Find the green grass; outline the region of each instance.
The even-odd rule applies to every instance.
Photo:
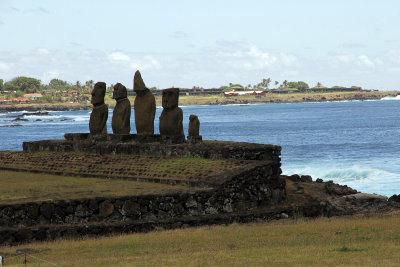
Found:
[[[45,174],[37,174],[26,172],[0,171],[0,204],[10,204],[37,201],[85,198],[97,197],[137,195],[170,193],[175,192],[187,191],[191,188],[185,186],[175,185],[175,186],[157,183],[139,182],[115,179],[91,178],[86,178],[62,176]],[[196,188],[192,188],[194,191]]]
[[[379,215],[370,217],[320,218],[313,220],[306,219],[295,221],[291,220],[279,221],[270,223],[234,224],[227,226],[210,226],[177,230],[161,231],[144,234],[136,234],[72,241],[67,240],[51,242],[27,244],[17,247],[0,247],[0,251],[9,252],[14,251],[18,248],[25,247],[42,250],[49,247],[51,250],[32,255],[63,266],[399,266],[400,260],[400,212],[385,216]],[[6,259],[8,265],[22,266],[23,256]],[[33,259],[28,258],[28,266],[45,266]]]

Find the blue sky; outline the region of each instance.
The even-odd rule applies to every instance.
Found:
[[[71,82],[93,80],[114,84],[119,81],[131,89],[134,72],[139,69],[148,87],[156,86],[160,88],[201,86],[206,87],[217,87],[231,83],[254,84],[269,76],[274,81],[292,81],[303,80],[312,86],[319,82],[327,86],[341,85],[345,86],[358,85],[363,87],[384,90],[399,89],[400,61],[400,1],[359,1],[355,0],[317,1],[312,0],[294,1],[289,0],[273,1],[224,1],[220,0],[186,1],[171,0],[167,1],[83,0],[0,0],[0,77],[6,81],[18,76],[28,76],[40,79],[47,84],[53,77]]]

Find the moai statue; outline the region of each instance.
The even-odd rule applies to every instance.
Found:
[[[135,122],[137,134],[142,135],[148,134],[153,136],[154,132],[154,121],[156,108],[155,99],[153,95],[150,91],[145,85],[141,76],[140,72],[137,70],[134,77],[134,90],[136,93],[136,97],[134,103],[135,118]]]
[[[108,117],[108,106],[104,103],[104,99],[106,90],[106,83],[102,82],[97,82],[94,87],[91,93],[92,97],[91,99],[91,103],[93,106],[92,112],[90,116],[89,126],[90,134],[107,134],[107,129],[106,124]]]
[[[167,89],[164,89],[162,93],[162,102],[163,110],[160,116],[159,121],[159,129],[161,135],[180,136],[184,136],[182,121],[183,121],[183,115],[182,111],[178,106],[179,92],[179,88],[171,88]]]
[[[113,93],[113,97],[116,101],[116,105],[113,112],[112,123],[112,129],[114,134],[130,134],[130,126],[131,108],[131,104],[127,96],[127,90],[125,86],[118,82],[114,87]]]
[[[199,132],[200,124],[198,117],[195,115],[191,114],[189,117],[189,126],[188,135],[191,136],[199,136]]]
[[[197,116],[192,114],[189,118],[189,123],[188,138],[187,140],[189,144],[194,144],[201,143],[202,141],[202,136],[199,135],[200,122]]]

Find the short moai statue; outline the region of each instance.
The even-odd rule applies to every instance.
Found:
[[[197,116],[193,114],[192,113],[189,117],[189,128],[188,132],[189,136],[199,136],[199,132],[200,124],[199,120]]]
[[[188,139],[188,143],[191,144],[195,144],[201,142],[202,142],[202,136],[199,135],[200,122],[197,116],[192,114],[189,117],[189,122]]]
[[[136,93],[136,97],[134,103],[135,119],[135,123],[137,134],[142,135],[154,135],[154,121],[156,108],[155,99],[154,95],[150,91],[145,85],[141,76],[140,72],[137,70],[134,77],[134,90]]]
[[[93,106],[92,112],[90,116],[89,126],[90,134],[96,135],[101,134],[107,134],[107,129],[106,124],[108,117],[108,106],[104,103],[104,99],[106,90],[106,83],[102,82],[97,82],[94,87],[91,93],[92,97],[91,99],[91,103]]]
[[[129,134],[130,132],[131,105],[130,101],[127,97],[127,90],[125,86],[118,82],[114,87],[113,93],[113,97],[116,101],[116,105],[113,112],[112,123],[112,129],[114,134]]]
[[[182,110],[178,107],[179,93],[179,88],[170,88],[168,89],[164,89],[162,93],[162,102],[163,110],[160,116],[159,121],[159,129],[161,135],[174,136],[184,136],[183,127],[182,120],[183,122],[183,115]]]

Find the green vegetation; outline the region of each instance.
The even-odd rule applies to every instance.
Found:
[[[39,91],[41,87],[41,81],[37,79],[22,76],[20,77],[14,78],[14,79],[4,84],[4,89],[8,91],[21,91],[25,93],[34,93]]]
[[[116,179],[88,178],[73,177],[60,175],[40,174],[26,172],[0,171],[0,204],[10,204],[37,201],[86,198],[99,196],[103,197],[154,194],[161,194],[182,191],[187,191],[190,189],[185,186],[133,181]]]
[[[227,226],[209,226],[194,228],[153,232],[145,234],[135,234],[98,238],[94,239],[90,238],[73,241],[69,240],[50,242],[27,244],[16,247],[0,247],[0,251],[13,252],[18,248],[27,247],[44,251],[33,256],[64,266],[203,266],[398,266],[400,259],[400,213],[372,215],[366,217],[328,218],[277,221],[268,223],[234,224]],[[23,266],[24,256],[5,258],[7,265],[18,266]],[[43,262],[28,257],[28,266],[42,266]]]

